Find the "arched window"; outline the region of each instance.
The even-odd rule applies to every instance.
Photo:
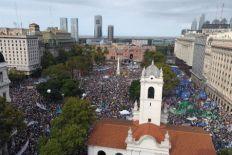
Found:
[[[100,150],[99,152],[98,150],[98,155],[106,155],[106,153],[104,151]]]
[[[148,92],[148,98],[149,98],[153,99],[155,94],[155,91],[153,87],[149,87]]]
[[[124,155],[121,153],[117,153],[114,155]]]

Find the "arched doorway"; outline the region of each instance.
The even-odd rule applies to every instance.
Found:
[[[98,150],[98,155],[106,155],[106,153],[104,151],[100,150],[99,152]]]

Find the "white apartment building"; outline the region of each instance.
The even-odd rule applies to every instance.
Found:
[[[215,35],[209,36],[207,44],[206,53],[207,54],[206,58],[204,62],[204,69],[203,71],[205,76],[207,80],[207,91],[210,97],[225,108],[226,111],[232,112],[232,32],[229,32],[225,33],[221,33],[217,35]]]
[[[207,36],[201,34],[197,34],[195,37],[194,51],[193,54],[193,63],[191,73],[191,77],[193,82],[199,86],[201,86],[203,82],[204,84],[205,79],[203,75],[204,62],[205,56],[205,52],[206,46]]]
[[[17,34],[1,33],[1,30],[0,32],[0,51],[3,55],[7,64],[8,68],[12,69],[13,68],[17,70],[25,72],[28,75],[32,73],[32,71],[36,70],[36,69],[40,68],[40,59],[41,57],[39,48],[38,37],[36,36],[31,35],[27,35],[23,33]]]
[[[195,43],[195,35],[193,34],[187,34],[177,38],[175,42],[175,48],[174,53],[176,57],[184,61],[188,66],[192,66],[193,62],[193,55]]]

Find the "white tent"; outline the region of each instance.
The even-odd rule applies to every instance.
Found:
[[[195,117],[189,118],[191,117],[187,118],[187,120],[193,121],[198,119]]]
[[[98,109],[97,107],[96,112],[100,113],[102,111],[99,107]]]
[[[124,110],[120,111],[120,114],[123,115],[129,115],[130,113],[130,112],[126,110]]]

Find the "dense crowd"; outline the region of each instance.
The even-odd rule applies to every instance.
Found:
[[[185,96],[175,94],[174,96],[170,97],[164,99],[164,103],[168,108],[171,112],[171,109],[175,109],[177,113],[169,113],[169,124],[181,125],[194,126],[203,127],[203,129],[211,134],[215,148],[218,150],[225,148],[232,148],[232,115],[225,111],[222,106],[219,105],[206,96],[205,95],[203,99],[199,97],[203,89],[194,87],[193,83],[189,79],[189,83],[184,86],[180,84],[175,90],[180,90],[180,87],[184,87],[183,90]],[[180,109],[180,105],[186,104],[189,103],[188,107],[193,108],[189,112],[184,109]],[[184,75],[179,75],[180,82],[189,78]],[[190,119],[193,118],[193,120]]]
[[[128,69],[128,66],[121,67],[121,76],[115,75],[116,71],[115,64],[94,68],[90,75],[81,78],[81,85],[85,91],[84,97],[92,102],[96,109],[99,118],[124,118],[127,116],[120,114],[120,111],[127,110],[131,113],[134,103],[129,98],[128,90],[132,81],[140,78],[141,73],[141,69],[134,69],[132,68]],[[44,133],[49,132],[50,121],[56,116],[55,109],[57,108],[55,104],[47,104],[47,103],[36,90],[35,84],[39,79],[27,79],[18,86],[15,86],[10,89],[12,103],[20,109],[25,115],[25,122],[27,126],[25,130],[21,132],[15,132],[13,136],[12,134],[11,145],[9,145],[10,154],[16,154],[22,152],[26,155],[38,154],[38,138]],[[202,125],[203,129],[211,133],[216,150],[227,147],[232,147],[232,116],[224,111],[221,107],[216,104],[212,107],[209,107],[211,112],[217,114],[217,118],[205,120],[203,117],[196,115],[196,120],[189,121],[185,118],[191,117],[187,113],[179,114],[169,113],[169,118],[168,120],[170,124],[180,125],[199,126],[203,122],[207,125]],[[191,81],[186,88],[189,92],[187,101],[193,104],[196,109],[201,110],[205,110],[204,103],[207,100],[202,100],[197,97],[200,89],[194,88]],[[163,104],[170,109],[178,109],[180,103],[187,100],[179,96],[174,93],[172,95],[164,99]],[[179,76],[180,80],[186,79],[186,76]]]
[[[129,96],[128,91],[130,85],[133,80],[138,79],[138,77],[141,73],[141,71],[137,69],[138,70],[132,69],[128,69],[127,66],[121,67],[121,73],[125,75],[123,76],[119,76],[115,75],[115,70],[116,70],[112,65],[111,68],[107,68],[107,66],[106,66],[101,69],[97,69],[89,76],[84,78],[84,89],[86,92],[86,99],[89,99],[92,103],[92,104],[96,106],[99,118],[123,118],[124,116],[120,114],[120,111],[125,110],[130,110],[133,106],[133,102],[129,100]]]
[[[10,93],[12,101],[12,104],[17,107],[24,113],[25,119],[24,121],[26,125],[25,129],[22,131],[15,131],[15,132],[14,136],[13,134],[11,140],[11,145],[9,145],[9,153],[13,155],[18,153],[19,154],[23,152],[24,155],[28,155],[37,154],[38,147],[37,143],[40,136],[45,130],[50,121],[53,117],[53,115],[50,111],[45,108],[46,102],[37,91],[35,87],[34,83],[38,81],[39,80],[33,79],[27,79],[19,85],[14,86],[10,88]],[[49,109],[51,108],[50,106]]]

